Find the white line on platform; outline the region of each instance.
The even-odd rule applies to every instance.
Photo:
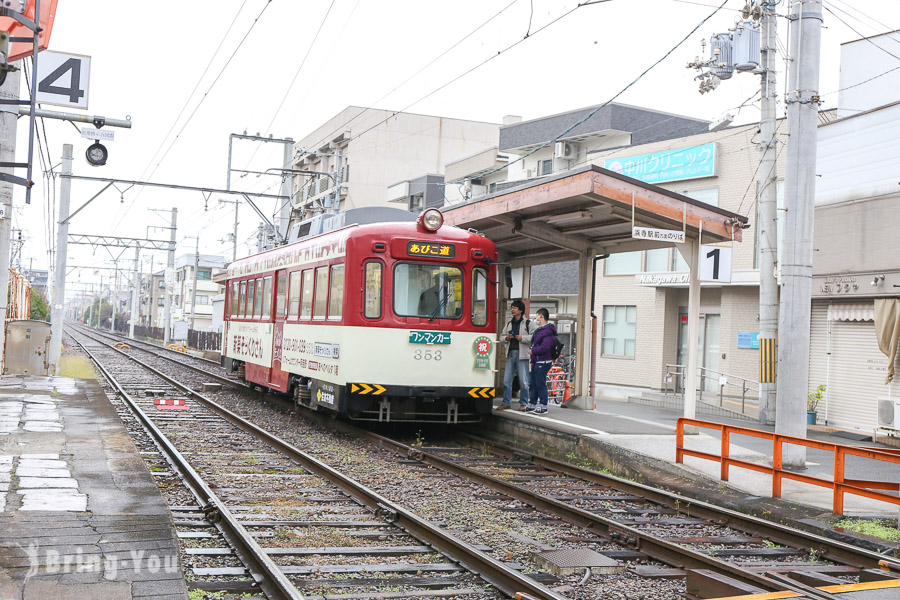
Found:
[[[592,433],[600,435],[609,435],[609,433],[604,431],[571,423],[548,417],[540,415],[536,415],[533,413],[526,413],[526,415],[556,423],[579,429],[591,432]]]

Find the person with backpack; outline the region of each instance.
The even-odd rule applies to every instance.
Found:
[[[520,390],[519,395],[520,411],[525,411],[529,398],[529,363],[532,335],[537,326],[536,322],[525,317],[525,303],[521,300],[513,300],[510,310],[512,317],[507,323],[504,329],[505,335],[504,340],[509,344],[504,379],[504,394],[502,403],[497,407],[498,410],[509,409],[511,405],[514,376],[518,373]]]
[[[530,401],[525,411],[537,414],[546,414],[548,410],[548,404],[549,398],[547,386],[547,375],[553,363],[552,355],[557,347],[557,332],[555,326],[549,322],[549,312],[545,307],[537,310],[537,321],[538,327],[532,336],[531,357]]]

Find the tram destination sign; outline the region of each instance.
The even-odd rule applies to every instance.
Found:
[[[407,252],[409,256],[438,258],[445,259],[453,259],[455,256],[455,246],[452,244],[415,241],[411,241],[407,243]]]
[[[451,332],[419,331],[409,331],[409,343],[415,344],[442,345],[449,345],[451,342]]]

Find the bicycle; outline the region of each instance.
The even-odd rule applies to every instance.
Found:
[[[561,354],[553,363],[547,375],[547,387],[549,399],[555,404],[560,405],[565,399],[567,388],[571,379],[570,364],[569,355]]]

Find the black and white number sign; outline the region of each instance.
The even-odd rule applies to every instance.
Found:
[[[728,247],[710,246],[700,246],[700,261],[698,277],[699,281],[711,281],[725,283],[731,283],[732,261],[732,248]]]
[[[90,74],[90,57],[86,56],[49,51],[41,52],[38,62],[38,81],[37,102],[51,104],[73,108],[88,109],[88,89]]]

